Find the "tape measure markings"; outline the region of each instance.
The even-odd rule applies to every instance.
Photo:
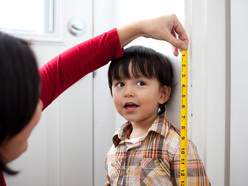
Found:
[[[181,137],[180,146],[181,144],[180,151],[180,185],[183,186],[187,186],[187,107],[188,81],[188,71],[187,50],[183,50],[181,53]]]

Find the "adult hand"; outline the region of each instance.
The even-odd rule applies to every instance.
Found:
[[[144,20],[125,25],[117,29],[121,45],[123,47],[136,38],[142,36],[159,40],[164,40],[172,44],[173,48],[173,54],[178,57],[178,50],[183,50],[187,49],[188,45],[188,38],[186,33],[183,27],[177,18],[177,16],[173,14],[169,15],[167,15],[155,18],[154,19]]]
[[[172,14],[173,15],[167,15],[144,21],[147,22],[144,26],[144,37],[156,39],[160,40],[164,40],[172,44],[173,48],[173,54],[178,57],[178,50],[183,50],[187,49],[189,41],[186,33],[182,25],[179,21],[176,15]]]

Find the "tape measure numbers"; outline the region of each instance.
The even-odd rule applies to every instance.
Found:
[[[181,129],[180,156],[180,185],[183,186],[187,186],[187,104],[188,84],[188,71],[187,50],[183,50],[181,53]]]

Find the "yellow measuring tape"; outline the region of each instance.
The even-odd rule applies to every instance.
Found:
[[[181,134],[180,161],[180,185],[183,186],[187,186],[187,107],[188,81],[188,65],[187,54],[187,50],[183,50],[181,53]]]

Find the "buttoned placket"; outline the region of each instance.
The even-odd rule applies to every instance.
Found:
[[[138,142],[134,144],[126,143],[125,144],[125,154],[126,152],[125,157],[126,157],[121,163],[121,167],[119,171],[118,185],[121,184],[119,185],[123,184],[122,185],[126,183],[126,180],[131,171],[130,162],[131,164],[132,158],[134,157],[137,150],[141,145],[141,143],[138,143]]]

